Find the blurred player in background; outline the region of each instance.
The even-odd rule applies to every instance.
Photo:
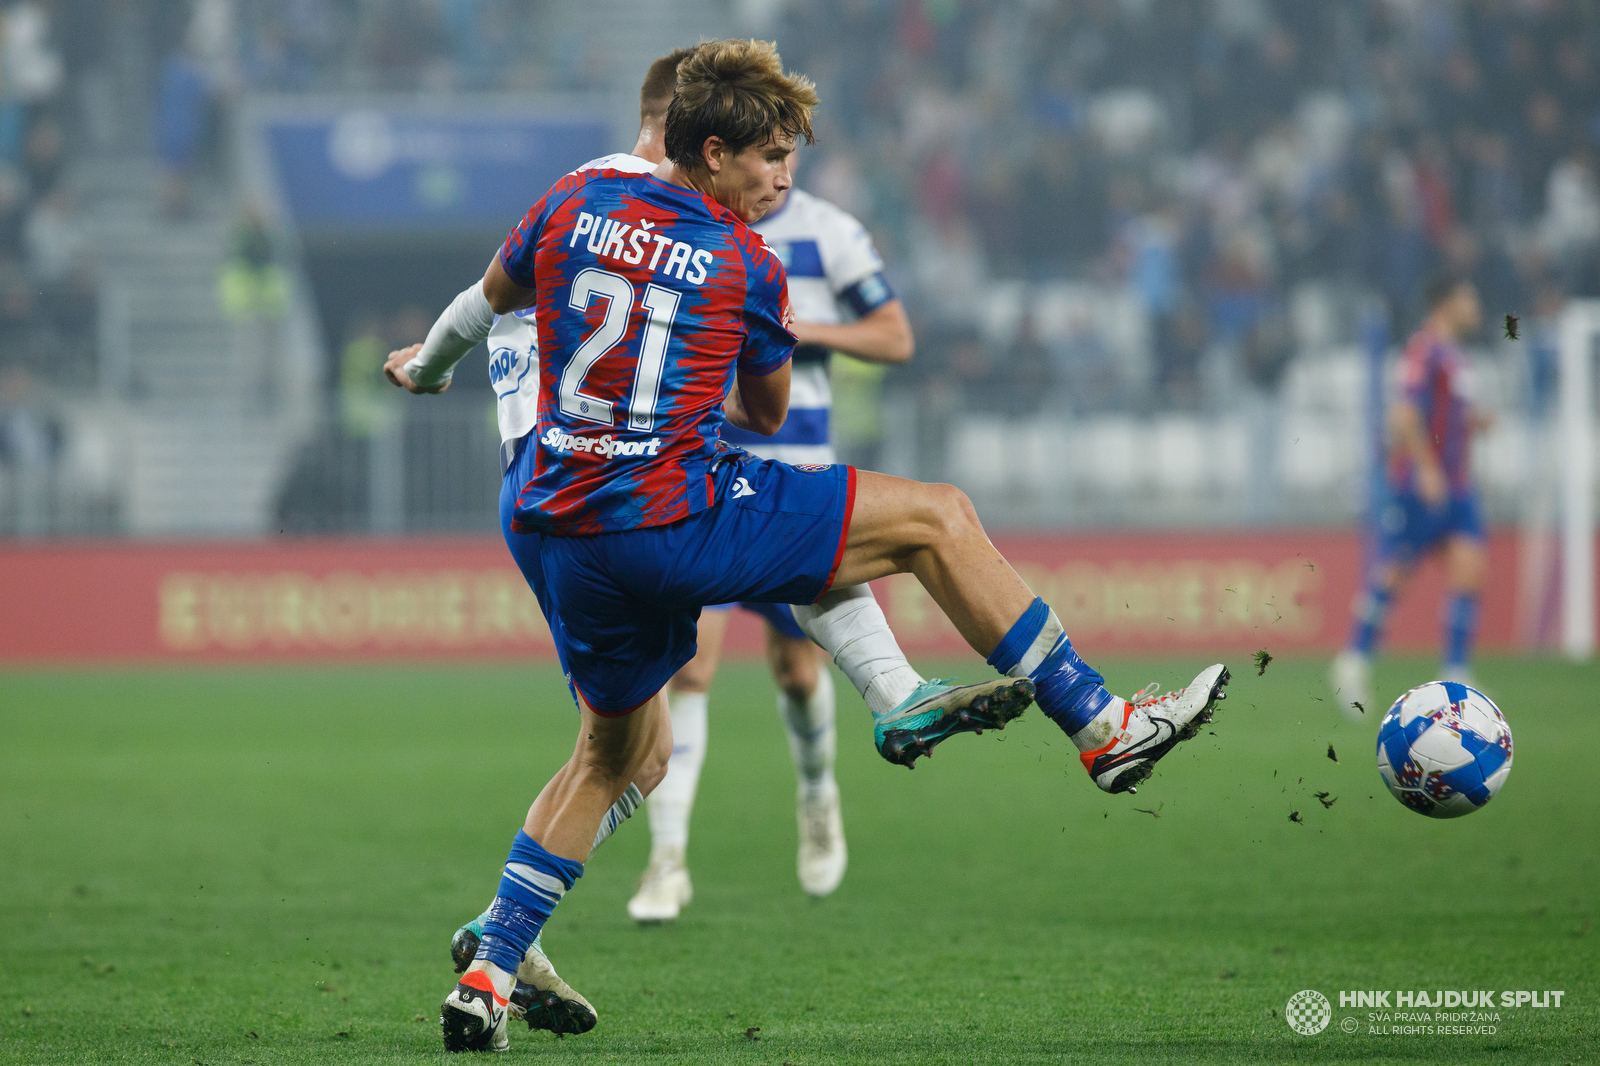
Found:
[[[1472,367],[1459,345],[1479,330],[1482,317],[1478,294],[1470,279],[1447,273],[1430,280],[1426,290],[1428,317],[1407,344],[1402,360],[1402,395],[1391,408],[1389,422],[1391,442],[1387,473],[1387,501],[1381,516],[1376,559],[1356,604],[1349,642],[1334,660],[1331,671],[1333,685],[1346,712],[1359,718],[1353,703],[1370,704],[1370,661],[1390,607],[1422,556],[1438,550],[1444,557],[1448,587],[1443,613],[1442,678],[1470,683],[1471,655],[1478,622],[1479,599],[1485,575],[1484,524],[1480,500],[1470,470],[1472,436],[1488,422],[1473,409]]]
[[[725,426],[721,438],[760,457],[798,464],[834,464],[837,460],[830,439],[831,393],[827,365],[833,350],[878,365],[904,363],[911,358],[915,341],[903,307],[884,277],[882,261],[863,225],[847,212],[798,188],[790,188],[754,228],[785,266],[798,343],[792,361],[790,405],[784,426],[771,437]],[[847,853],[834,768],[836,741],[834,684],[824,658],[797,624],[788,605],[748,603],[739,605],[763,617],[768,660],[779,688],[777,702],[797,771],[798,875],[803,890],[814,896],[827,896],[838,886],[846,871]],[[686,860],[690,815],[706,749],[708,692],[717,668],[732,604],[704,609],[699,622],[697,655],[669,683],[668,696],[674,744],[667,776],[647,800],[652,847],[648,866],[627,908],[631,916],[642,922],[673,920],[693,896]]]

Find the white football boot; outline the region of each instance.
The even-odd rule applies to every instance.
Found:
[[[495,981],[488,968],[495,964],[483,962],[470,966],[442,1005],[440,1019],[445,1050],[450,1052],[471,1051],[506,1051],[510,1045],[507,1032],[508,999],[496,990]],[[502,973],[495,966],[494,973]]]
[[[846,871],[848,857],[842,822],[838,784],[830,777],[816,796],[808,798],[808,790],[802,784],[797,797],[797,817],[799,836],[797,867],[799,880],[804,891],[815,897],[828,896],[839,886]]]
[[[512,1020],[525,1021],[530,1029],[545,1029],[560,1035],[590,1032],[597,1022],[597,1013],[588,1000],[561,979],[542,949],[542,930],[527,950],[518,971],[515,987],[508,998],[507,1013]],[[463,972],[475,958],[487,918],[487,912],[456,932],[451,945],[452,958],[458,973]]]
[[[1364,712],[1371,708],[1370,661],[1367,656],[1353,649],[1345,648],[1338,653],[1330,665],[1330,684],[1343,713],[1354,721],[1366,720],[1369,716]]]
[[[518,969],[516,986],[509,998],[508,1011],[512,1017],[525,1021],[530,1029],[545,1029],[559,1036],[581,1034],[592,1030],[597,1022],[597,1013],[589,1001],[560,978],[537,939],[528,949]]]
[[[1201,726],[1211,720],[1214,704],[1226,696],[1224,689],[1231,677],[1226,665],[1215,664],[1205,669],[1184,689],[1158,696],[1159,686],[1152,684],[1128,701],[1114,699],[1090,723],[1070,738],[1080,750],[1080,760],[1098,787],[1110,793],[1136,793],[1138,784],[1152,773],[1154,764],[1180,742],[1196,736]]]
[[[638,889],[627,905],[628,914],[639,923],[657,923],[675,920],[682,908],[692,902],[692,886],[686,866],[684,848],[665,847],[652,851],[650,862],[640,879]]]

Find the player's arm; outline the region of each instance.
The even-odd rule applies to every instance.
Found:
[[[1406,399],[1394,405],[1391,414],[1391,434],[1398,451],[1412,460],[1416,473],[1417,491],[1428,502],[1434,504],[1442,502],[1447,494],[1447,483],[1438,459],[1428,439],[1422,412],[1416,404]]]
[[[735,365],[735,383],[724,400],[724,416],[732,426],[766,436],[774,435],[785,423],[789,406],[792,358],[796,344],[793,309],[788,296],[787,280],[775,256],[766,251],[761,270],[752,272],[752,283],[746,295],[744,318],[746,335]]]
[[[727,421],[735,427],[768,436],[777,432],[786,421],[790,390],[791,364],[785,361],[778,369],[764,374],[739,369],[736,374],[735,383],[725,400],[724,413]]]
[[[488,303],[494,314],[503,315],[530,308],[536,303],[536,289],[521,286],[507,274],[498,253],[488,266],[482,281],[482,287]]]
[[[912,358],[915,345],[913,333],[901,301],[892,299],[871,310],[857,321],[845,324],[828,324],[796,322],[792,328],[800,343],[820,345],[867,362],[889,364],[904,364]]]

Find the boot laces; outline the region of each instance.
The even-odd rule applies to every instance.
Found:
[[[1136,693],[1131,702],[1138,710],[1145,711],[1159,707],[1177,698],[1182,695],[1181,690],[1176,690],[1159,695],[1161,686],[1157,683],[1153,682]]]

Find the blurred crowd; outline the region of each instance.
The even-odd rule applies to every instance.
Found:
[[[1600,294],[1600,4],[1569,0],[697,0],[683,19],[776,38],[788,65],[816,79],[822,96],[817,145],[800,154],[800,184],[858,214],[872,230],[919,328],[919,358],[861,390],[1013,414],[1215,408],[1274,395],[1290,360],[1310,346],[1305,322],[1325,319],[1320,342],[1354,341],[1357,321],[1376,312],[1396,341],[1417,322],[1423,282],[1440,267],[1476,278],[1491,324],[1504,312],[1547,318],[1568,296]],[[553,0],[0,0],[0,370],[12,371],[0,413],[38,406],[40,370],[94,357],[92,243],[75,180],[97,143],[155,161],[162,207],[174,218],[191,213],[197,185],[228,191],[226,139],[233,105],[246,93],[631,91],[637,76],[613,62],[616,3],[585,7]],[[251,336],[282,315],[284,279],[270,260],[260,218],[244,213],[218,291],[223,310]],[[354,335],[327,338],[339,352]]]
[[[51,4],[35,0],[0,5],[0,480],[0,528],[32,536],[48,530],[53,488],[50,473],[61,446],[61,428],[41,379],[63,371],[82,373],[93,365],[94,323],[91,280],[84,255],[87,237],[64,176],[76,117],[64,90],[87,57],[62,45]]]
[[[1202,356],[1219,345],[1231,353],[1243,382],[1271,388],[1293,350],[1288,305],[1297,289],[1382,295],[1393,331],[1414,326],[1426,277],[1444,267],[1475,277],[1490,314],[1545,310],[1565,294],[1599,294],[1600,8],[1553,0],[1079,0],[1073,3],[793,0],[777,33],[787,61],[816,77],[826,103],[820,149],[805,176],[814,190],[870,218],[892,258],[913,266],[913,290],[934,318],[983,277],[1073,277],[1134,291],[1153,324],[1155,401],[1185,407],[1197,401]],[[1095,363],[1029,337],[1026,322],[1006,359],[1036,380],[1066,371],[1093,394]],[[943,371],[978,387],[994,358],[957,333]]]
[[[1600,189],[1595,176],[1600,130],[1600,7],[1572,0],[785,0],[762,8],[789,65],[814,77],[823,95],[818,147],[803,154],[801,182],[867,220],[925,329],[920,373],[940,375],[983,401],[996,360],[1029,384],[986,401],[1014,406],[1064,394],[1080,408],[1130,403],[1110,351],[1091,330],[1039,331],[1026,319],[997,346],[973,330],[977,298],[994,279],[1070,279],[1134,293],[1149,322],[1154,361],[1144,401],[1184,407],[1197,403],[1204,355],[1225,348],[1242,382],[1271,389],[1292,351],[1288,303],[1305,282],[1340,295],[1378,293],[1396,331],[1415,323],[1423,280],[1441,266],[1475,276],[1490,311],[1535,312],[1567,295],[1600,292]],[[261,88],[518,89],[599,87],[604,28],[557,17],[557,5],[496,0],[309,0],[234,7],[225,0],[200,0],[235,13],[237,82]]]
[[[84,55],[62,47],[50,4],[34,0],[0,6],[0,357],[9,371],[36,372],[45,364],[61,362],[87,363],[94,319],[81,308],[89,283],[84,254],[87,237],[64,177],[75,115],[64,90]]]

